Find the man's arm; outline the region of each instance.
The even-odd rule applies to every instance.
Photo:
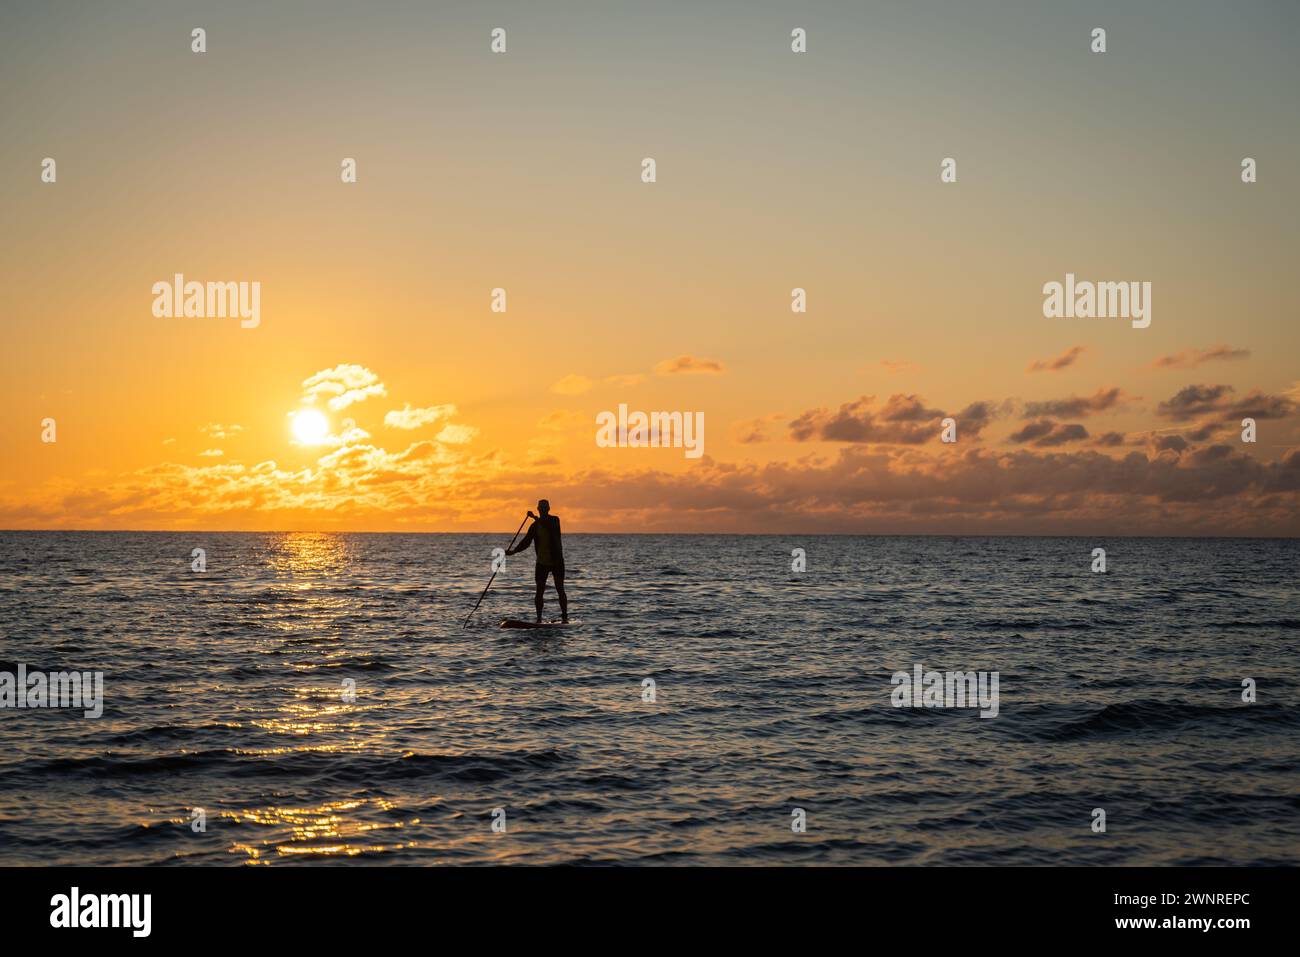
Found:
[[[528,532],[523,540],[519,543],[517,547],[507,550],[506,555],[512,555],[525,550],[532,544],[535,536],[536,522],[529,527]]]

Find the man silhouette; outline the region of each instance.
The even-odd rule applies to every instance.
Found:
[[[527,516],[535,520],[524,539],[515,547],[506,551],[509,556],[525,550],[532,543],[535,547],[536,554],[535,577],[535,604],[537,621],[541,622],[544,603],[544,592],[547,576],[552,574],[559,600],[563,622],[568,623],[567,606],[567,597],[564,587],[565,569],[562,548],[560,522],[557,516],[550,515],[550,501],[543,499],[538,502],[539,516],[528,510]]]

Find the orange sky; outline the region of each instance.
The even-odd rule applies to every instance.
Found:
[[[1144,21],[1138,12],[1113,15],[1111,53],[1090,55],[1072,18],[935,20],[911,11],[810,13],[810,53],[789,53],[787,14],[765,8],[718,31],[685,12],[628,8],[624,17],[593,21],[578,8],[510,13],[508,54],[487,52],[491,15],[466,5],[440,19],[415,5],[378,23],[343,5],[317,17],[249,9],[208,13],[209,52],[189,52],[192,13],[88,11],[56,22],[26,10],[0,40],[7,137],[0,150],[6,192],[0,275],[5,295],[0,528],[507,530],[542,495],[575,531],[1300,534],[1299,323],[1289,286],[1297,251],[1297,62],[1275,35],[1290,24]],[[1153,323],[1043,317],[1042,286],[1070,272],[1084,279],[1152,282]],[[597,447],[595,416],[622,403],[634,409],[705,413],[705,453]],[[178,273],[197,281],[260,281],[262,322],[154,317],[152,286]],[[288,415],[304,405],[305,383],[319,374],[369,390],[331,409],[327,445],[295,445]],[[958,419],[958,443],[939,443],[940,418]],[[1258,158],[1260,182],[1240,182],[1241,157]],[[940,184],[939,161],[957,158],[958,182]],[[1258,419],[1258,442],[1240,441],[1242,416]],[[808,313],[790,312],[793,287],[808,289]],[[358,182],[340,182],[342,158],[357,158]],[[42,158],[57,159],[57,182],[40,182]],[[645,156],[657,159],[658,182],[640,182]],[[507,289],[506,313],[489,310],[493,288]],[[41,442],[45,418],[57,421],[57,442]],[[1221,56],[1190,54],[1210,37]]]

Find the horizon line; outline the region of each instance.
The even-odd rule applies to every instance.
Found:
[[[882,538],[912,538],[917,537],[967,539],[987,538],[1144,539],[1206,539],[1276,541],[1300,541],[1300,535],[1256,535],[1192,533],[1184,534],[1119,534],[1101,533],[1085,534],[1015,533],[871,532],[806,532],[796,531],[781,533],[735,532],[682,532],[660,531],[613,532],[599,531],[565,531],[565,536],[628,536],[633,535],[691,537],[747,537],[780,538],[803,537]],[[297,529],[55,529],[0,528],[0,534],[173,534],[221,535],[230,534],[263,535],[312,534],[351,535],[497,535],[508,531],[452,531]]]

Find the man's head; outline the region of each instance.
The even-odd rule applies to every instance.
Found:
[[[549,513],[550,505],[549,500],[543,499],[538,501],[538,509],[541,515],[546,515]]]

